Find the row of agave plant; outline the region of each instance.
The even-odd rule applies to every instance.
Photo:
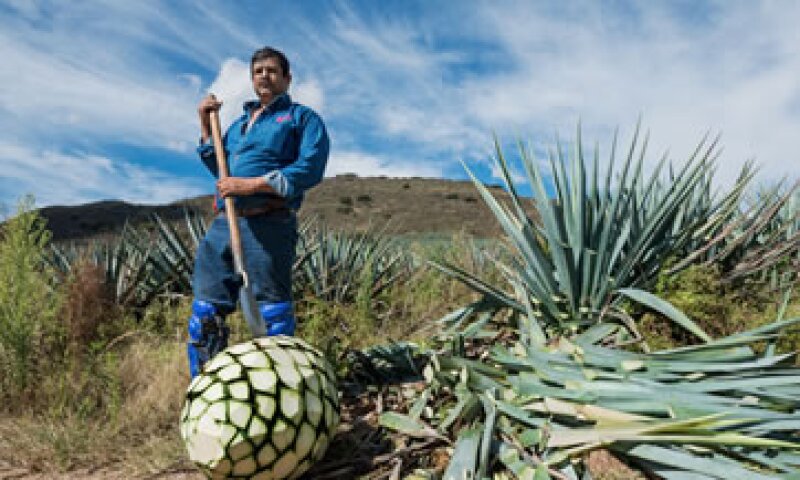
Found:
[[[579,134],[571,155],[558,145],[541,164],[528,146],[520,145],[520,158],[533,192],[532,200],[520,197],[498,142],[495,157],[512,200],[504,205],[473,176],[473,182],[505,231],[507,255],[491,257],[493,266],[503,273],[507,285],[493,285],[481,279],[481,272],[470,272],[455,265],[432,262],[432,266],[472,287],[481,297],[442,318],[438,342],[424,348],[405,343],[373,348],[359,358],[360,370],[375,372],[370,378],[415,379],[426,385],[407,413],[388,412],[381,415],[381,424],[414,442],[449,444],[453,451],[443,478],[592,479],[585,460],[590,451],[603,448],[650,476],[668,479],[751,479],[800,478],[800,371],[793,367],[794,354],[776,354],[775,344],[782,333],[799,323],[800,318],[785,318],[788,293],[775,323],[723,338],[713,338],[674,306],[648,292],[659,272],[670,267],[670,258],[683,260],[670,268],[677,271],[694,263],[716,263],[728,282],[771,281],[777,288],[792,288],[800,271],[800,206],[797,186],[762,194],[755,205],[745,199],[754,170],[747,164],[734,187],[722,195],[710,194],[716,163],[716,143],[703,140],[689,160],[675,169],[663,158],[652,173],[644,174],[646,139],[640,143],[637,131],[621,162],[617,160],[616,139],[605,171],[601,171],[598,152],[587,158]],[[630,311],[636,305],[657,311],[694,334],[698,343],[668,350],[650,351]],[[522,205],[533,200],[539,217],[530,219]],[[438,478],[432,470],[420,469],[412,478]]]
[[[182,231],[154,214],[152,218],[154,229],[136,228],[126,225],[118,236],[110,241],[103,242],[97,241],[85,246],[65,245],[52,245],[49,260],[60,279],[66,279],[78,263],[85,262],[101,268],[105,275],[105,283],[113,288],[113,302],[122,307],[141,313],[158,297],[190,296],[194,253],[206,230],[206,221],[198,211],[185,210],[185,227]],[[354,303],[356,295],[367,295],[373,299],[389,287],[408,277],[413,269],[413,259],[400,249],[392,237],[374,229],[352,234],[330,230],[319,219],[309,219],[301,225],[294,270],[294,286],[296,298],[308,294],[325,301],[344,303]]]

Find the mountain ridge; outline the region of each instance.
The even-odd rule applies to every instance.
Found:
[[[463,233],[479,237],[492,237],[501,233],[500,227],[471,181],[423,178],[358,177],[352,173],[328,178],[308,192],[299,214],[301,218],[317,217],[333,229],[351,231],[362,231],[368,228],[388,224],[389,233],[400,235],[448,235]],[[107,200],[72,206],[52,206],[39,209],[40,213],[47,221],[55,242],[90,239],[118,233],[126,222],[135,227],[151,222],[153,212],[169,222],[182,221],[186,207],[197,209],[209,219],[212,215],[212,195],[203,195],[162,205],[139,205],[117,200]],[[490,184],[489,189],[501,201],[508,201],[509,195],[499,186]],[[529,214],[535,210],[530,204]]]

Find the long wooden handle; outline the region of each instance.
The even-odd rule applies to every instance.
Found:
[[[236,273],[244,275],[244,280],[247,284],[248,281],[244,266],[240,233],[236,215],[234,200],[231,196],[224,199],[225,210],[229,226],[229,230],[231,235],[231,248],[234,259],[234,268]],[[215,110],[210,110],[210,123],[213,142],[217,161],[218,171],[218,178],[223,179],[229,176],[227,161],[223,144],[219,117],[219,113]]]
[[[239,294],[243,315],[253,336],[257,338],[266,334],[266,325],[261,319],[257,302],[246,271],[239,227],[236,216],[234,199],[230,197],[225,197],[225,209],[231,237],[231,248],[233,256],[235,272],[241,276],[242,282]],[[210,115],[210,125],[217,162],[219,179],[227,178],[229,174],[226,156],[222,139],[219,115],[216,110],[211,110]]]

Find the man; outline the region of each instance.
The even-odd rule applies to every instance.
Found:
[[[244,113],[228,129],[223,140],[230,176],[216,182],[215,210],[222,211],[225,197],[233,197],[236,205],[246,268],[268,335],[294,335],[295,323],[291,299],[291,276],[297,238],[296,210],[300,207],[304,192],[321,181],[329,152],[329,140],[322,119],[309,108],[292,102],[287,92],[292,79],[288,60],[282,52],[268,47],[256,51],[250,60],[251,83],[258,99],[244,103]],[[202,365],[227,345],[228,330],[224,317],[234,311],[240,285],[233,270],[229,228],[224,214],[217,214],[197,250],[193,282],[194,301],[189,326],[188,356],[192,378],[199,373]],[[221,103],[212,94],[200,101],[198,109],[201,131],[200,157],[214,176],[218,176],[214,147],[211,143],[210,111],[220,109]]]

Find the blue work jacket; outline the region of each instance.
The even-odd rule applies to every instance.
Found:
[[[261,113],[251,126],[247,128],[251,111],[259,106],[258,100],[244,103],[244,113],[228,129],[223,138],[229,173],[233,177],[263,177],[278,195],[286,199],[288,208],[297,209],[301,205],[305,191],[322,181],[330,149],[329,140],[323,120],[310,108],[293,102],[288,94],[283,94],[273,100]],[[200,157],[213,175],[218,178],[218,171],[213,144],[209,141],[197,147]],[[269,194],[235,197],[235,205],[240,208],[252,208],[262,206]],[[224,206],[223,200],[217,192],[215,205],[221,210]]]

